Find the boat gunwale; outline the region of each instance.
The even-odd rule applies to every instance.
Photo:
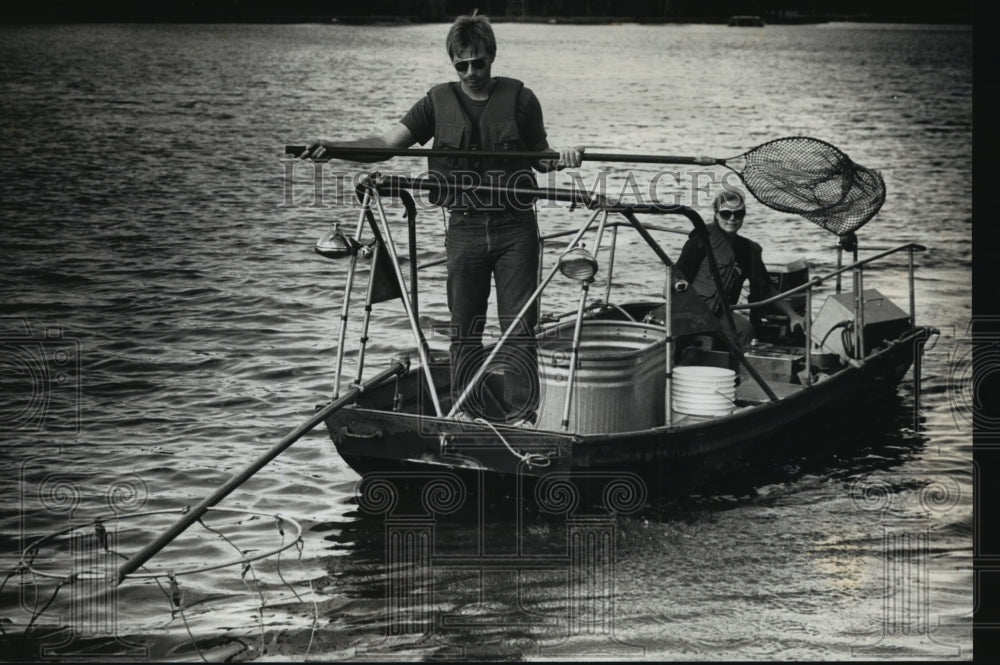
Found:
[[[824,380],[807,385],[796,384],[799,389],[776,400],[768,400],[741,407],[729,414],[699,420],[630,431],[603,433],[582,433],[548,430],[528,429],[498,422],[487,425],[473,421],[459,421],[448,417],[399,411],[391,411],[358,405],[347,406],[344,410],[357,414],[377,414],[379,420],[394,419],[431,421],[445,426],[440,433],[450,435],[467,433],[476,436],[488,433],[495,435],[491,428],[497,428],[504,432],[519,435],[530,434],[541,439],[567,441],[576,446],[598,445],[611,441],[624,441],[644,437],[723,428],[735,422],[768,416],[777,409],[785,407],[791,402],[812,402],[817,394],[833,391],[851,377],[864,374],[870,364],[897,350],[899,346],[917,342],[919,337],[925,339],[939,332],[934,326],[918,326],[872,351],[862,362],[846,365]],[[327,421],[336,420],[338,414],[332,414]],[[532,444],[521,441],[519,445]],[[455,427],[463,430],[455,433]],[[417,369],[411,368],[410,372],[415,373]]]

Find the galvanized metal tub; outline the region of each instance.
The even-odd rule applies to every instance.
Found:
[[[662,327],[643,323],[590,320],[582,323],[580,348],[569,415],[568,431],[579,433],[609,433],[641,430],[662,425],[664,421],[665,333]],[[540,396],[537,424],[538,429],[561,430],[573,340],[574,321],[547,330],[539,340],[538,348]]]

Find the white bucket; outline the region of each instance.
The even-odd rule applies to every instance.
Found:
[[[705,416],[720,416],[730,414],[735,408],[735,372],[729,369],[709,366],[679,366],[673,368],[672,391],[672,409],[678,413]]]

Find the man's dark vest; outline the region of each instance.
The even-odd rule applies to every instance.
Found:
[[[443,177],[466,186],[478,184],[501,186],[509,184],[524,187],[537,187],[529,160],[472,159],[444,157],[429,157],[428,166],[432,178]],[[512,78],[494,77],[493,88],[480,120],[479,134],[482,144],[479,149],[490,151],[523,151],[527,149],[516,121],[516,110],[523,83]],[[465,112],[457,95],[463,94],[456,83],[445,83],[434,87],[428,93],[434,109],[435,124],[433,150],[471,150],[472,122]],[[435,205],[482,210],[492,210],[517,208],[530,209],[532,200],[524,197],[517,198],[486,193],[466,194],[457,199],[454,195],[436,197],[432,191],[431,200]]]

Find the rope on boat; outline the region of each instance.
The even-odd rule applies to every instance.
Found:
[[[482,418],[475,418],[473,422],[486,425],[489,429],[493,431],[511,454],[529,466],[540,467],[545,467],[549,466],[551,462],[551,458],[547,455],[535,453],[521,453],[514,449],[492,423]]]

